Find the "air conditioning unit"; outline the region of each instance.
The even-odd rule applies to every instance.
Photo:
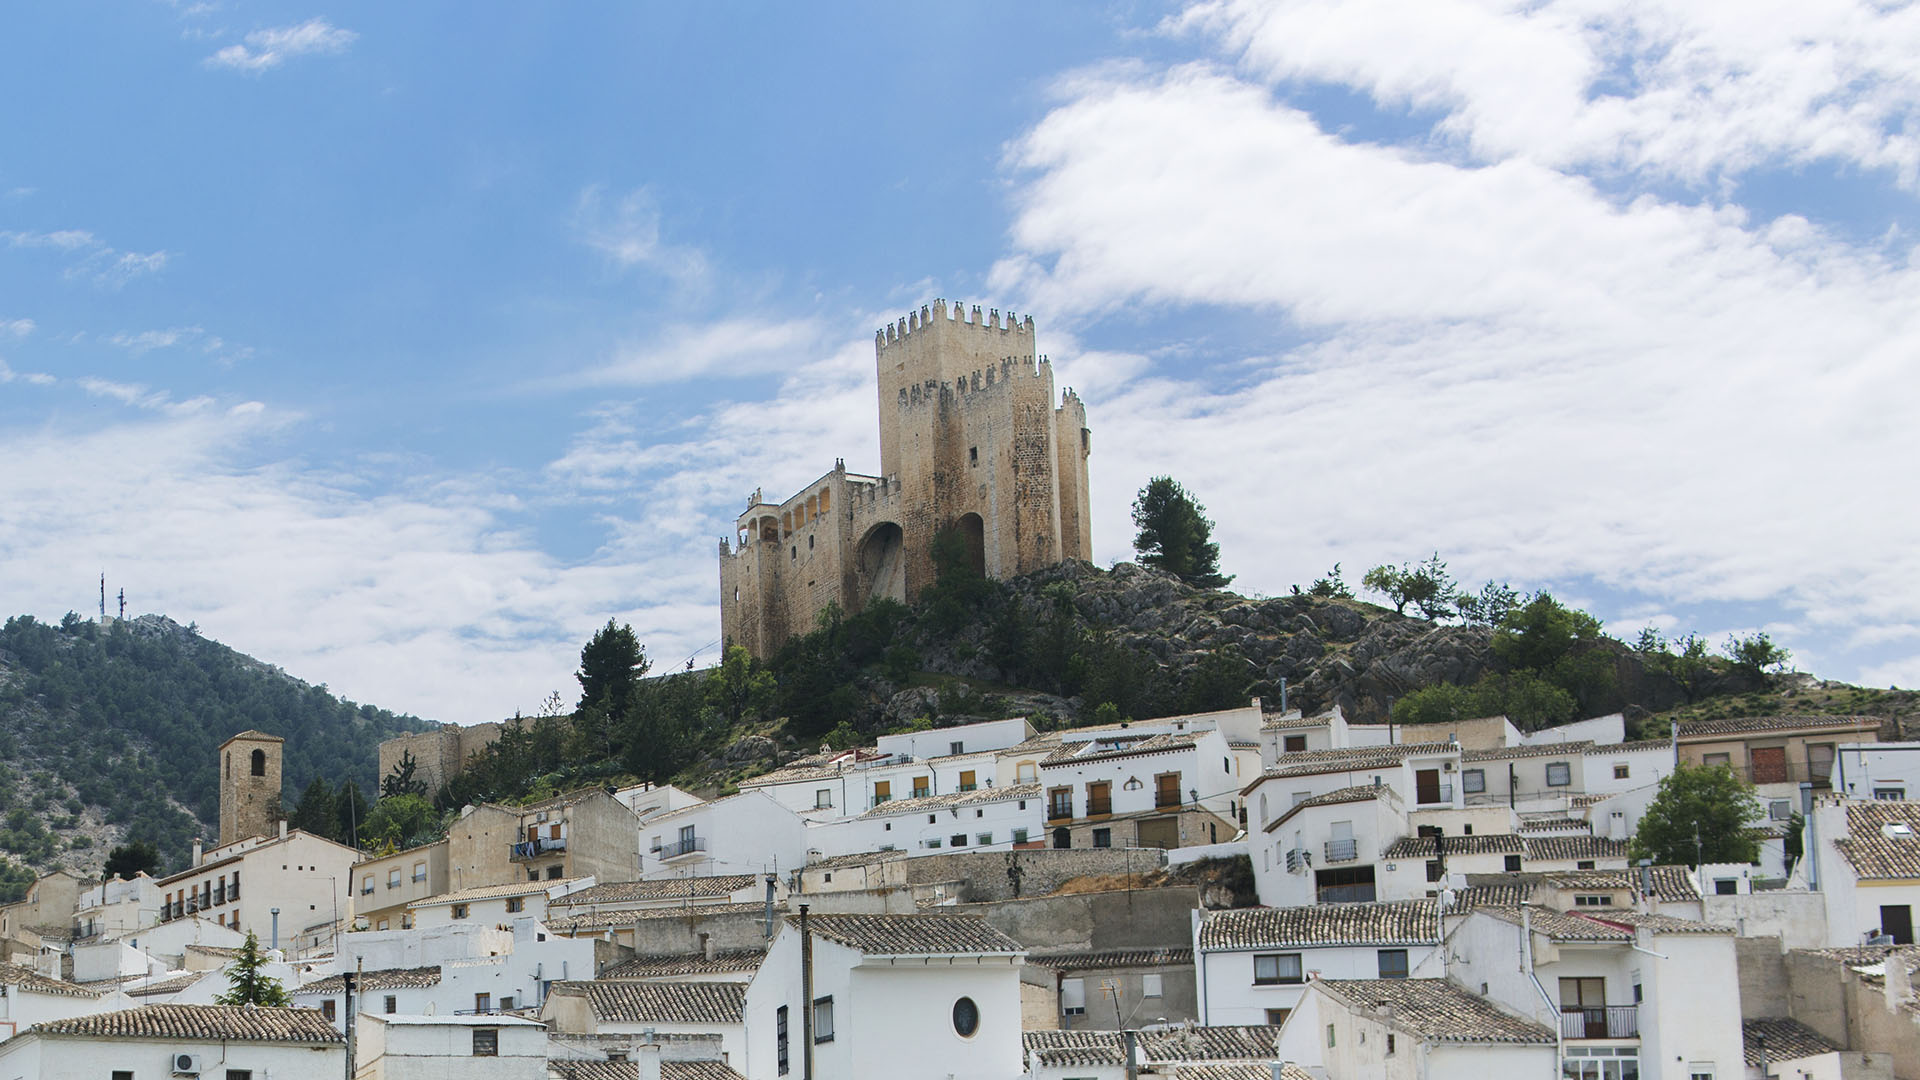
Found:
[[[199,1055],[183,1053],[172,1054],[172,1076],[199,1076],[202,1071],[202,1060]]]

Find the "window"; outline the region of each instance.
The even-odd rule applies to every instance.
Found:
[[[251,1080],[253,1074],[251,1070],[239,1069],[228,1069],[226,1072],[226,1080]]]
[[[374,892],[373,879],[373,875],[369,874],[363,876],[361,895],[370,895]]]
[[[1283,751],[1288,753],[1297,752],[1304,752],[1307,748],[1307,737],[1303,735],[1288,735],[1283,737]]]
[[[1716,766],[1730,766],[1730,753],[1710,753],[1702,755],[1702,764],[1709,767]]]
[[[1265,1023],[1272,1026],[1284,1025],[1292,1010],[1284,1008],[1267,1008],[1265,1012]]]
[[[1596,864],[1595,860],[1578,860],[1576,863],[1576,869],[1581,870],[1592,870],[1596,868]]]
[[[251,754],[251,775],[257,777],[264,777],[266,773],[266,756],[263,750],[255,749]]]
[[[890,790],[890,781],[882,780],[874,782],[874,800],[876,804],[889,801],[891,797]]]
[[[970,467],[977,467],[978,457],[977,446],[968,448],[969,461]]]
[[[1061,980],[1060,991],[1061,1011],[1065,1016],[1082,1015],[1086,1012],[1084,980],[1079,978],[1071,978]]]
[[[1504,859],[1504,867],[1507,872],[1520,872],[1522,868],[1522,857],[1519,855],[1507,855]]]
[[[1374,902],[1376,897],[1375,869],[1372,865],[1335,867],[1315,871],[1316,903]]]
[[[1111,829],[1107,828],[1092,829],[1092,847],[1097,848],[1108,848],[1112,847],[1111,836]]]
[[[491,1001],[491,994],[482,992],[474,995],[474,1011],[477,1015],[492,1012]]]
[[[964,834],[953,834],[949,839],[949,843],[951,847],[959,848],[967,846],[967,836]]]
[[[1163,975],[1155,973],[1142,975],[1142,988],[1141,997],[1146,998],[1158,998],[1163,996]]]
[[[1715,1080],[1715,1067],[1713,1063],[1691,1062],[1688,1065],[1689,1080]]]
[[[1548,786],[1569,786],[1571,782],[1569,762],[1549,762],[1546,768],[1546,782]]]
[[[978,1032],[980,1017],[978,1005],[969,997],[963,996],[956,1001],[952,1010],[952,1022],[956,1033],[964,1038],[970,1038]]]
[[[1027,843],[1029,836],[1029,830],[1025,828],[1018,828],[1013,830],[1012,837],[1012,843],[1017,845]]]
[[[1443,877],[1443,864],[1439,859],[1426,861],[1426,881],[1431,883],[1441,881]]]
[[[514,998],[510,996],[505,996],[500,999],[498,1008],[502,1011],[509,1011],[515,1008],[516,1003]]]
[[[423,860],[414,864],[412,872],[412,880],[417,883],[426,881],[427,875],[427,864]]]
[[[547,868],[545,877],[550,880],[557,880],[562,877],[563,867],[559,865],[555,865]]]
[[[1326,1042],[1328,1047],[1332,1048],[1336,1046],[1335,1026],[1329,1022],[1326,1028]]]
[[[402,870],[397,866],[390,868],[388,877],[387,886],[389,889],[398,888],[402,880]]]
[[[976,775],[976,770],[964,770],[960,773],[958,789],[963,792],[972,791],[977,788]]]
[[[134,1080],[134,1073],[130,1070],[114,1070],[111,1074],[111,1080]]]
[[[790,1068],[789,1045],[789,1006],[782,1005],[776,1009],[776,1054],[777,1070],[780,1075],[786,1075]]]
[[[336,1002],[330,999],[322,1001],[321,1009],[324,1017],[327,1021],[332,1022],[336,1019]]]
[[[1378,950],[1378,970],[1380,979],[1406,979],[1409,973],[1408,951],[1404,949]]]
[[[816,798],[815,809],[827,809],[832,808],[833,804],[832,799],[832,792],[830,788],[822,788],[816,790]]]
[[[1037,765],[1033,762],[1020,762],[1016,767],[1016,782],[1024,784],[1037,782]]]
[[[1111,800],[1111,783],[1104,781],[1087,783],[1087,807],[1086,812],[1088,816],[1106,815],[1112,813]]]
[[[975,842],[980,845],[991,845],[993,841],[991,832],[983,832],[976,835]]]
[[[1297,984],[1303,982],[1303,971],[1301,953],[1282,953],[1278,954],[1255,954],[1254,959],[1254,985],[1276,985]]]
[[[1049,789],[1049,804],[1048,815],[1050,819],[1060,819],[1071,818],[1073,814],[1072,789],[1067,786]]]
[[[954,755],[960,754],[964,752],[964,745],[962,741],[954,741],[950,743],[950,753]]]
[[[923,798],[931,794],[930,777],[914,777],[912,783],[913,798]]]
[[[1576,907],[1612,907],[1612,896],[1605,894],[1581,894],[1574,897],[1574,903]]]
[[[498,1028],[475,1028],[472,1032],[472,1056],[481,1057],[481,1056],[492,1057],[498,1055]]]
[[[1160,774],[1155,777],[1156,796],[1155,807],[1160,808],[1168,808],[1181,806],[1180,776],[1178,772]]]
[[[385,931],[389,929],[389,920],[385,919],[379,920],[376,928],[381,931]]]
[[[470,909],[468,904],[462,903],[453,904],[451,916],[455,920],[468,918]]]
[[[1463,792],[1469,794],[1482,793],[1486,790],[1485,773],[1484,769],[1467,769],[1462,772],[1462,784]]]
[[[813,1024],[814,1042],[817,1044],[834,1041],[833,1015],[833,1001],[831,996],[813,1000]]]
[[[923,846],[927,848],[940,848],[944,846],[944,842],[942,838],[938,837],[931,837],[923,840]]]
[[[1386,1034],[1386,1055],[1391,1056],[1395,1054],[1396,1050],[1396,1036],[1392,1033]]]
[[[1613,777],[1616,779],[1628,779],[1630,776],[1630,766],[1626,763],[1615,763],[1613,766]]]
[[[383,1012],[387,1014],[395,1014],[397,1011],[397,999],[395,995],[385,995],[383,1001]]]
[[[1738,891],[1738,883],[1736,878],[1716,878],[1714,884],[1714,891],[1716,895],[1736,895]]]
[[[1905,797],[1904,789],[1896,787],[1881,787],[1875,786],[1872,792],[1873,799],[1879,801],[1903,801]]]
[[[509,897],[505,900],[507,913],[521,913],[524,909],[524,897]]]

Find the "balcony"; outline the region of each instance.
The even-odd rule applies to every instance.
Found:
[[[707,851],[706,838],[696,836],[678,840],[663,845],[654,851],[661,860],[669,860],[691,854],[700,853]]]
[[[1326,861],[1331,862],[1338,862],[1357,860],[1357,840],[1349,838],[1326,841],[1325,846]]]
[[[1561,1018],[1561,1035],[1567,1039],[1626,1039],[1639,1037],[1636,1005],[1597,1007],[1563,1007]]]
[[[567,850],[567,840],[563,838],[537,838],[510,844],[510,861],[524,861]]]
[[[1155,804],[1155,809],[1178,809],[1183,805],[1178,791],[1170,792],[1161,791],[1156,793]]]
[[[1049,823],[1064,822],[1069,821],[1074,817],[1071,802],[1056,802],[1050,804],[1047,819]]]
[[[1087,806],[1087,817],[1109,816],[1112,812],[1112,806],[1110,797],[1100,799],[1090,799]]]
[[[1451,804],[1453,800],[1453,785],[1449,783],[1443,783],[1436,785],[1416,787],[1416,801],[1417,805]]]
[[[1730,766],[1736,774],[1754,785],[1810,783],[1814,789],[1828,789],[1831,785],[1832,762],[1816,764],[1804,762],[1782,762],[1752,763],[1746,766]]]
[[[974,791],[978,789],[978,785],[974,783],[963,783],[956,786],[957,790],[962,793]]]

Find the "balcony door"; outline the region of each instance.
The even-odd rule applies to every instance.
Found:
[[[1608,1037],[1608,1028],[1604,978],[1564,978],[1559,979],[1563,1034],[1573,1037],[1599,1039]]]
[[[1420,769],[1415,772],[1416,802],[1420,804],[1429,804],[1441,802],[1440,770],[1436,769]]]
[[[1894,945],[1910,945],[1914,943],[1911,905],[1882,905],[1880,909],[1881,915],[1881,932],[1892,939]]]

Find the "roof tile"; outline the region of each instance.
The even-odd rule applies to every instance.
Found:
[[[1430,944],[1438,940],[1440,928],[1436,901],[1424,899],[1392,902],[1319,904],[1299,907],[1220,910],[1207,916],[1200,929],[1199,946],[1203,951],[1343,945]]]
[[[39,1024],[30,1030],[45,1035],[70,1035],[100,1038],[212,1040],[339,1044],[346,1039],[318,1010],[209,1005],[156,1004]]]
[[[1530,1044],[1556,1044],[1556,1034],[1544,1025],[1505,1013],[1486,1000],[1442,979],[1390,979],[1386,980],[1322,980],[1313,984],[1351,1007],[1370,1011],[1391,1009],[1390,1024],[1426,1040],[1444,1042]]]

